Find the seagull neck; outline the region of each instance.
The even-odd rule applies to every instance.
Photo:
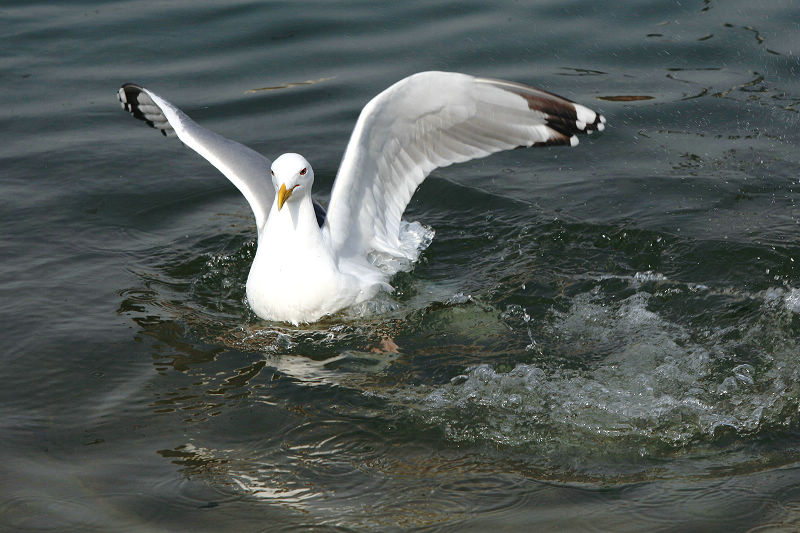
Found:
[[[307,235],[312,237],[321,235],[310,195],[306,195],[298,201],[287,201],[279,211],[276,198],[264,227],[263,234],[272,236],[269,239],[274,239],[276,235],[289,236],[296,238],[301,235]]]

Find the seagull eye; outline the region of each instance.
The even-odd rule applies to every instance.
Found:
[[[305,175],[307,172],[307,168],[303,168],[300,172],[299,174],[301,175]]]
[[[274,177],[275,175],[273,170],[270,170],[271,175]]]

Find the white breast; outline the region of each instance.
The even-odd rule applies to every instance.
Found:
[[[270,216],[259,238],[259,245],[247,280],[247,297],[249,305],[258,316],[269,320],[286,321],[296,324],[303,322],[314,322],[323,316],[337,311],[359,299],[363,288],[357,278],[340,270],[313,216],[313,207],[309,201],[299,205],[285,206],[278,216]]]

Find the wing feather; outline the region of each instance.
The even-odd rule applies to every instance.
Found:
[[[274,188],[268,176],[271,164],[270,160],[246,146],[221,136],[197,124],[178,108],[151,91],[135,84],[127,83],[118,90],[118,97],[124,109],[168,137],[176,136],[187,146],[206,159],[229,179],[246,198],[254,214],[259,230],[263,227],[274,199]]]
[[[341,257],[363,255],[374,249],[402,256],[399,234],[401,217],[415,190],[433,169],[485,156],[506,149],[539,145],[576,145],[578,133],[590,133],[604,128],[605,119],[590,109],[553,94],[519,83],[441,72],[424,72],[403,79],[373,98],[363,109],[347,146],[331,195],[326,225],[334,251]]]

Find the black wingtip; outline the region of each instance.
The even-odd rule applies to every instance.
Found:
[[[491,84],[498,88],[512,93],[524,99],[529,109],[544,115],[545,123],[553,133],[552,137],[535,145],[558,145],[575,146],[578,142],[578,134],[590,134],[596,131],[602,131],[605,127],[605,117],[584,106],[566,98],[544,90],[516,82],[484,78],[479,81]]]
[[[135,118],[143,121],[149,126],[160,131],[161,134],[166,137],[175,136],[174,130],[169,123],[161,108],[155,103],[148,93],[148,91],[141,86],[131,82],[122,84],[117,93],[117,97],[123,109],[129,113]]]
[[[138,98],[143,91],[142,87],[133,83],[124,83],[119,89],[117,93],[117,97],[123,109],[128,112],[136,118],[145,122],[149,122],[141,110]]]

